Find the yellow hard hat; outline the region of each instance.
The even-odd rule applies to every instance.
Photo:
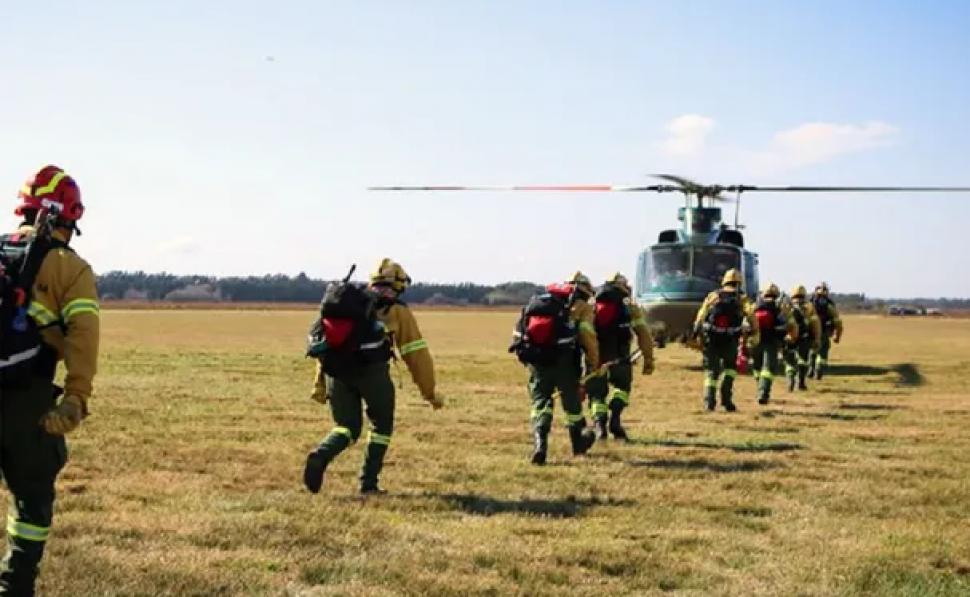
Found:
[[[776,298],[780,296],[780,289],[774,282],[770,282],[762,287],[762,295],[766,297],[772,297]]]
[[[624,291],[628,296],[632,291],[628,278],[621,273],[617,271],[611,278],[607,280],[607,283],[612,285]]]
[[[402,266],[388,258],[384,258],[370,277],[371,284],[378,285],[387,285],[397,292],[402,292],[411,284],[411,279],[404,270]]]
[[[740,286],[742,283],[742,277],[739,271],[735,268],[731,268],[725,272],[722,281],[722,286],[726,286],[732,284]]]
[[[804,299],[807,295],[807,291],[804,285],[798,285],[793,287],[790,294],[793,300],[794,299],[800,298]]]
[[[595,292],[589,277],[584,274],[580,271],[576,271],[568,282],[576,285],[577,288],[587,296],[592,296]]]

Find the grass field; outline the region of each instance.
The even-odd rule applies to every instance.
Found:
[[[832,375],[809,392],[789,396],[782,387],[769,407],[755,404],[753,380],[740,380],[737,414],[701,412],[699,356],[677,346],[659,351],[656,375],[637,379],[628,421],[632,444],[598,443],[587,457],[572,458],[559,410],[548,467],[528,466],[530,447],[525,371],[505,352],[514,313],[424,311],[417,314],[432,347],[447,408],[434,413],[419,400],[408,378],[398,396],[398,426],[382,480],[391,495],[361,501],[355,494],[362,446],[355,446],[331,467],[323,493],[311,497],[299,482],[305,453],[330,428],[329,412],[308,399],[313,365],[301,357],[304,332],[313,312],[109,311],[104,313],[102,365],[90,418],[71,438],[72,458],[59,481],[59,503],[41,581],[44,594],[85,595],[477,595],[605,595],[674,593],[692,595],[970,595],[970,321],[849,317],[844,342],[834,350]]]

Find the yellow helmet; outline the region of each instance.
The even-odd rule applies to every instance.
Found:
[[[742,284],[742,277],[739,271],[735,268],[731,268],[725,272],[724,276],[722,280],[722,286],[727,286],[733,284],[739,286]]]
[[[611,278],[607,280],[607,284],[610,284],[618,288],[623,291],[628,295],[630,295],[632,291],[628,278],[618,271]]]
[[[402,266],[388,258],[384,258],[370,277],[371,284],[376,285],[385,285],[389,286],[398,293],[403,292],[411,284],[411,279],[404,270]]]
[[[588,297],[594,296],[595,292],[589,277],[584,274],[580,271],[576,271],[572,277],[568,282],[572,284],[575,284],[576,288]]]
[[[793,287],[790,294],[792,299],[802,299],[806,298],[807,291],[804,285],[798,285]]]
[[[762,295],[765,297],[769,297],[778,298],[780,295],[780,289],[774,282],[770,282],[762,287]]]

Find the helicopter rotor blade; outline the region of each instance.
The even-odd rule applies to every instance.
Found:
[[[504,186],[473,186],[451,185],[423,186],[377,186],[367,187],[372,191],[489,191],[493,192],[516,191],[551,192],[672,192],[681,191],[680,187],[668,185],[629,186],[607,185],[594,184],[592,185],[526,185]]]
[[[897,186],[892,187],[872,186],[763,186],[741,185],[730,185],[722,188],[727,192],[970,192],[970,187],[926,186]]]

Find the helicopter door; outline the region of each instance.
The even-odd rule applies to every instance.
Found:
[[[758,266],[759,262],[757,254],[746,251],[744,253],[744,265],[745,293],[752,298],[756,298],[759,287],[759,277]]]

